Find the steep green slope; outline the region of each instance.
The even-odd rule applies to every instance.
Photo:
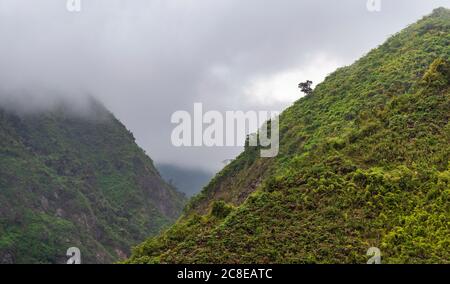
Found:
[[[258,149],[248,148],[233,162],[214,178],[201,194],[191,200],[182,219],[160,236],[152,238],[135,248],[129,263],[361,263],[367,262],[366,251],[373,246],[380,248],[384,263],[450,263],[450,89],[450,11],[441,7],[414,25],[410,26],[350,66],[337,70],[316,87],[312,95],[302,98],[280,116],[280,154],[270,159],[258,157]]]
[[[69,105],[61,105],[57,109],[43,113],[25,114],[2,109],[0,115],[0,263],[65,263],[67,249],[74,246],[80,248],[83,263],[112,262],[127,256],[131,246],[158,232],[163,227],[173,222],[180,214],[185,198],[164,182],[154,167],[152,162],[136,144],[131,133],[97,102],[91,102],[90,109],[83,116],[70,111]]]

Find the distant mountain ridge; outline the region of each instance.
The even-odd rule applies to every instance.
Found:
[[[200,192],[205,185],[207,185],[213,174],[200,169],[191,169],[169,164],[165,164],[161,163],[156,165],[158,170],[163,178],[170,184],[177,188],[181,192],[185,193],[186,195],[190,197]]]
[[[382,263],[450,263],[450,10],[440,7],[431,14],[397,34],[350,66],[338,69],[317,86],[312,94],[297,101],[280,116],[280,154],[274,158],[260,158],[258,149],[250,146],[236,159],[215,176],[200,194],[191,199],[182,218],[172,227],[159,236],[151,238],[135,248],[127,263],[366,263],[368,248],[375,247],[381,249]]]
[[[70,246],[80,248],[83,263],[109,263],[117,261],[127,256],[131,247],[149,235],[155,234],[178,218],[186,198],[165,182],[155,168],[151,159],[136,145],[134,137],[118,120],[97,101],[90,100],[87,111],[79,115],[73,111],[70,102],[61,103],[51,110],[21,113],[0,107],[0,263],[63,263],[67,260],[66,251]]]

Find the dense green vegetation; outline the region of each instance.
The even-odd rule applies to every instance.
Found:
[[[81,248],[82,263],[103,263],[114,262],[127,256],[131,246],[158,232],[177,219],[184,204],[184,196],[165,183],[159,175],[152,162],[136,144],[131,133],[98,103],[93,101],[90,110],[82,115],[71,112],[69,105],[63,104],[53,110],[43,113],[24,113],[0,109],[0,263],[64,263],[66,259],[66,250],[73,246]]]
[[[366,263],[368,247],[380,247],[383,263],[450,263],[450,28],[450,11],[441,7],[428,16],[397,34],[350,66],[339,69],[318,85],[312,94],[300,99],[280,116],[280,154],[274,158],[260,158],[258,149],[249,147],[234,161],[215,177],[205,189],[189,203],[182,218],[168,230],[134,248],[132,257],[126,263]]]

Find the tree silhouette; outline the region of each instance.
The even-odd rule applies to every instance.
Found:
[[[308,80],[305,82],[300,83],[298,87],[302,90],[301,91],[307,95],[308,95],[312,94],[313,90],[311,87],[311,86],[313,82],[309,80]]]

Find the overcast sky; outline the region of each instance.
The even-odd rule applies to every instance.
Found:
[[[301,97],[296,84],[309,78],[316,83],[338,67],[349,64],[381,43],[390,35],[413,23],[439,6],[450,7],[450,0],[382,0],[381,12],[370,12],[367,8],[367,0],[126,0],[81,0],[81,10],[78,14],[66,10],[66,0],[0,0],[0,87],[4,96],[12,96],[18,89],[38,93],[42,103],[50,103],[55,98],[37,90],[53,89],[58,95],[77,99],[83,92],[92,94],[104,103],[134,134],[139,144],[155,161],[211,170],[216,170],[223,166],[222,160],[234,157],[241,150],[234,148],[176,148],[171,145],[170,135],[174,125],[170,123],[171,114],[178,109],[192,112],[194,102],[203,102],[205,110],[282,110]]]

